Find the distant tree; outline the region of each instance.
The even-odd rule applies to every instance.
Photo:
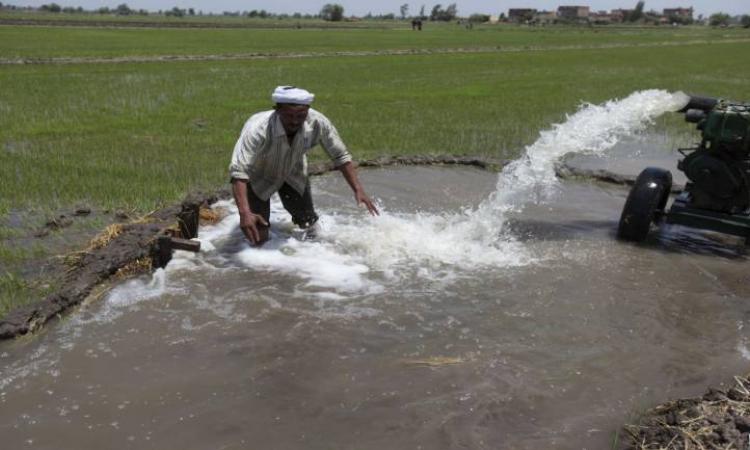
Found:
[[[118,5],[115,10],[115,14],[120,15],[129,15],[133,13],[131,9],[127,4],[123,3],[123,4]]]
[[[433,7],[430,14],[430,21],[434,21],[438,20],[438,17],[440,17],[442,9],[441,10],[442,6],[441,4],[437,4],[433,6]]]
[[[420,19],[424,19],[426,18],[425,13],[425,5],[422,5],[420,9],[419,17]]]
[[[253,18],[257,17],[259,13],[258,10],[253,10],[249,12],[248,12],[247,16],[251,18]]]
[[[322,19],[329,21],[341,21],[343,18],[344,9],[342,5],[336,4],[325,4],[320,11],[320,15]]]
[[[3,4],[1,1],[0,3],[0,8],[4,7],[3,6]]]
[[[97,9],[97,13],[100,14],[109,14],[110,12],[110,11],[109,7],[108,7],[104,6],[106,7],[101,7]]]
[[[183,17],[185,16],[186,10],[184,9],[180,9],[179,7],[175,6],[170,10],[166,11],[165,14],[166,16]]]
[[[472,14],[468,19],[470,23],[482,23],[489,22],[490,18],[490,16],[485,14],[481,14],[477,13],[478,14]]]
[[[409,5],[405,3],[400,6],[400,9],[401,19],[406,19],[406,18],[408,14]]]
[[[451,21],[455,19],[457,15],[457,4],[455,3],[451,3],[446,9],[444,13],[444,17],[443,20],[447,21]]]
[[[449,5],[446,9],[442,9],[442,5],[440,4],[435,5],[432,10],[430,16],[430,21],[451,21],[455,19],[457,14],[457,7],[456,3]]]
[[[636,5],[636,6],[633,11],[631,11],[627,19],[628,22],[635,22],[641,19],[644,15],[643,10],[644,10],[645,2],[641,0]]]
[[[195,12],[194,8],[189,8],[188,11],[188,15],[193,16],[195,16]]]
[[[745,28],[750,28],[750,15],[743,15],[740,20],[741,25]]]
[[[50,3],[52,4],[44,4],[40,6],[39,10],[55,13],[59,13],[62,11],[62,7],[59,5],[55,3]]]
[[[709,24],[712,26],[727,26],[731,19],[730,15],[725,13],[714,13],[709,18]]]
[[[262,18],[266,18],[269,17],[270,14],[265,10],[260,10],[258,14],[258,17]]]

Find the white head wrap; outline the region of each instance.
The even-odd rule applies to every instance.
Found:
[[[314,94],[311,93],[304,89],[298,88],[294,86],[278,86],[274,91],[272,95],[272,101],[275,103],[283,103],[305,105],[310,105],[314,98]]]

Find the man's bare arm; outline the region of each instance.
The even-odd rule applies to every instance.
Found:
[[[342,174],[353,191],[355,196],[355,199],[358,205],[364,204],[367,208],[371,215],[379,215],[379,211],[365,192],[358,178],[354,165],[350,162],[347,162],[337,167],[337,168]]]
[[[232,189],[235,201],[238,208],[240,219],[240,228],[248,240],[254,245],[260,245],[268,239],[268,232],[266,228],[259,229],[258,225],[268,226],[268,224],[262,216],[251,211],[247,194],[248,181],[234,178],[232,180]]]

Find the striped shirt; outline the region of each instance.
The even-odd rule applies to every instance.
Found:
[[[333,124],[321,113],[311,108],[302,127],[295,135],[290,146],[286,133],[280,120],[274,110],[266,111],[255,114],[247,120],[235,145],[229,169],[232,179],[247,180],[254,193],[262,200],[266,200],[285,183],[289,185],[302,195],[307,183],[307,152],[318,144],[322,145],[336,167],[352,160],[351,156]]]

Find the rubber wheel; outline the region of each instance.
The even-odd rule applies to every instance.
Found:
[[[627,241],[642,242],[647,237],[651,223],[657,223],[663,215],[672,185],[672,177],[671,172],[658,168],[650,167],[643,170],[637,178],[628,196],[622,212],[618,227],[617,237]]]

